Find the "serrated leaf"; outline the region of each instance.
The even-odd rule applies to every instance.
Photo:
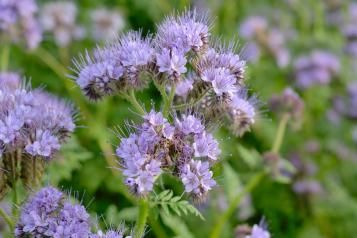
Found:
[[[228,163],[224,163],[223,166],[224,188],[225,192],[227,195],[229,202],[236,197],[242,186],[238,175]]]
[[[187,215],[190,213],[195,215],[199,217],[203,220],[204,220],[204,218],[202,214],[192,205],[187,201],[185,200],[179,200],[182,198],[178,196],[173,196],[173,191],[171,190],[165,190],[159,194],[155,197],[152,198],[150,204],[152,207],[156,206],[160,208],[167,214],[174,214],[180,216],[183,214]]]

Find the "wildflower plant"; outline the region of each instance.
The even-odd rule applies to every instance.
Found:
[[[115,41],[107,43],[103,48],[99,46],[91,52],[86,52],[73,61],[73,78],[86,96],[91,100],[96,101],[108,95],[118,95],[130,102],[142,120],[142,124],[130,123],[119,133],[120,143],[116,149],[117,163],[131,192],[140,198],[140,213],[135,232],[136,237],[142,235],[150,201],[150,193],[157,190],[156,186],[163,173],[175,176],[183,185],[184,192],[195,201],[204,201],[208,193],[217,183],[214,179],[212,168],[219,161],[220,151],[218,140],[214,136],[211,125],[227,120],[236,135],[243,135],[254,124],[258,114],[257,109],[258,101],[256,96],[248,94],[248,90],[245,86],[245,63],[235,51],[236,43],[225,44],[210,40],[212,23],[209,17],[194,10],[170,16],[157,26],[157,34],[144,36],[141,31],[130,31],[119,36]],[[163,97],[160,109],[148,109],[136,99],[136,93],[153,84]],[[199,212],[192,207],[181,208],[185,211]],[[190,203],[181,203],[188,207]]]

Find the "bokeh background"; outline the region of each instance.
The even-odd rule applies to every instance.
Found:
[[[238,41],[238,51],[248,60],[247,83],[252,92],[258,94],[261,105],[259,118],[251,132],[240,138],[234,136],[226,129],[222,128],[216,133],[221,143],[222,161],[214,170],[219,186],[210,193],[208,201],[198,206],[206,220],[202,221],[193,215],[180,217],[162,216],[150,220],[146,237],[209,237],[218,217],[229,205],[233,197],[240,191],[247,180],[263,166],[261,154],[271,149],[280,118],[269,110],[269,99],[288,87],[294,88],[305,102],[304,113],[288,126],[281,150],[281,156],[291,162],[295,169],[295,174],[282,171],[278,178],[266,178],[244,199],[224,227],[222,237],[236,237],[236,230],[239,225],[246,224],[254,225],[264,219],[273,237],[333,238],[354,237],[357,232],[357,188],[355,184],[357,177],[357,113],[356,64],[357,54],[353,55],[353,41],[357,39],[357,29],[353,32],[351,25],[357,26],[357,3],[347,0],[191,0],[101,0],[73,1],[77,7],[76,23],[82,30],[80,39],[74,39],[64,46],[57,44],[51,32],[45,32],[40,48],[31,52],[17,45],[11,45],[9,68],[22,74],[31,80],[33,87],[41,87],[72,102],[79,108],[79,127],[70,141],[64,147],[59,158],[49,166],[45,179],[46,183],[58,186],[66,190],[77,191],[78,197],[91,213],[101,221],[103,217],[106,221],[103,227],[123,223],[130,225],[135,221],[138,211],[123,188],[123,184],[113,163],[114,150],[118,142],[113,128],[123,126],[126,120],[137,120],[137,116],[130,109],[130,105],[118,97],[108,97],[97,103],[89,102],[69,77],[72,58],[98,45],[102,45],[104,40],[93,38],[93,9],[106,8],[118,12],[121,18],[118,35],[130,29],[142,29],[144,34],[155,32],[156,24],[174,12],[195,8],[201,11],[208,11],[214,20],[213,34],[225,41]],[[338,62],[331,63],[336,67],[323,72],[314,72],[308,82],[319,82],[306,85],[298,81],[299,68],[296,63],[300,56],[308,56],[315,51],[325,51],[334,55]],[[160,95],[153,87],[139,93],[139,99],[149,108],[152,103],[158,105]],[[179,195],[182,191],[182,185],[169,176],[165,180],[165,188],[173,189]],[[262,27],[263,34],[257,36],[250,32],[255,27]],[[317,66],[309,66],[320,68],[319,61],[334,61],[327,57],[318,58]],[[41,8],[50,1],[38,1]],[[243,25],[250,19],[251,26]]]

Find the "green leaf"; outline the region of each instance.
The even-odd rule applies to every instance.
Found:
[[[186,215],[191,214],[193,214],[199,217],[203,220],[205,220],[202,214],[192,205],[187,201],[185,200],[181,200],[181,196],[174,196],[173,191],[171,190],[165,190],[156,196],[152,197],[150,203],[151,207],[158,207],[162,209],[165,214],[172,214],[180,216],[182,215],[182,213]]]
[[[223,173],[224,181],[223,179],[225,194],[226,192],[229,202],[236,197],[242,186],[238,175],[228,163],[224,163],[223,166]]]
[[[194,236],[189,229],[185,223],[178,217],[174,216],[170,216],[164,213],[161,213],[161,216],[164,223],[167,226],[174,232],[177,238],[193,238]]]

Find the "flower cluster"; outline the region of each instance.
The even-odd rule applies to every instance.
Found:
[[[302,88],[306,88],[310,87],[314,85],[324,85],[329,84],[333,77],[334,77],[339,73],[340,69],[340,64],[339,60],[336,56],[331,53],[324,51],[319,50],[315,50],[308,55],[302,56],[296,59],[294,63],[294,68],[296,84],[297,86]]]
[[[254,225],[251,231],[251,234],[246,236],[245,238],[269,238],[271,237],[269,232],[266,229],[259,225]]]
[[[0,36],[4,36],[5,40],[7,38],[16,42],[21,41],[25,39],[26,46],[30,49],[36,48],[42,39],[42,32],[38,22],[37,23],[36,14],[38,10],[38,7],[35,0],[0,0]]]
[[[270,27],[267,19],[261,16],[251,16],[244,20],[240,27],[240,34],[243,38],[249,42],[245,47],[244,51],[247,59],[253,61],[253,62],[258,60],[263,51],[271,55],[275,58],[277,65],[282,68],[288,66],[290,59],[290,54],[289,50],[285,47],[286,35],[279,29]]]
[[[50,158],[59,148],[62,141],[74,130],[75,126],[73,119],[73,108],[55,97],[40,90],[30,90],[26,87],[23,87],[19,76],[13,73],[0,73],[0,79],[1,83],[0,94],[0,142],[4,149],[3,153],[10,153],[16,150],[20,150],[34,156],[38,156],[46,158]]]
[[[217,43],[211,44],[209,40],[211,26],[207,16],[201,15],[194,11],[188,11],[181,15],[168,17],[158,26],[157,33],[153,38],[147,37],[143,39],[140,32],[130,32],[119,37],[114,43],[109,43],[105,48],[96,48],[92,54],[87,53],[75,61],[74,78],[80,87],[89,98],[95,100],[107,95],[118,93],[126,98],[129,90],[138,91],[148,84],[144,73],[149,73],[153,76],[150,77],[161,92],[167,90],[174,91],[176,102],[180,101],[189,108],[193,107],[206,117],[208,121],[227,119],[233,124],[235,134],[242,135],[255,121],[257,114],[256,110],[257,102],[256,97],[248,97],[248,91],[244,86],[245,63],[235,51],[235,44],[226,45]]]
[[[80,59],[75,61],[75,72],[79,75],[73,79],[75,79],[77,83],[89,98],[93,100],[97,100],[105,95],[111,94],[115,92],[123,92],[133,88],[136,89],[143,87],[145,82],[141,76],[141,74],[149,69],[154,60],[154,51],[150,37],[144,38],[141,37],[141,32],[130,32],[121,37],[114,43],[103,49],[97,48],[91,57],[88,52],[85,56],[80,57]]]
[[[132,236],[124,236],[124,229],[110,229],[104,233],[100,230],[94,233],[91,230],[91,225],[90,217],[83,205],[72,203],[68,197],[64,193],[53,187],[44,187],[32,196],[22,207],[20,216],[15,229],[15,237],[65,237],[88,238],[129,238]]]
[[[57,44],[62,47],[68,45],[71,41],[75,39],[79,39],[83,37],[85,33],[84,29],[76,24],[77,11],[77,7],[73,2],[69,1],[55,1],[53,2],[46,3],[41,11],[41,18],[40,18],[44,31],[50,32],[54,35],[54,39]]]
[[[218,143],[211,134],[207,132],[200,119],[190,114],[175,117],[174,123],[169,123],[160,112],[151,111],[143,117],[144,121],[140,126],[135,126],[136,131],[127,137],[122,139],[120,144],[116,151],[117,156],[119,157],[123,172],[126,177],[126,184],[137,194],[144,195],[153,190],[153,188],[156,178],[162,173],[166,171],[171,173],[180,178],[185,187],[185,191],[191,194],[196,198],[203,198],[206,193],[216,184],[212,177],[211,166],[217,159],[220,153]]]
[[[124,21],[123,17],[119,12],[106,9],[102,8],[104,9],[97,9],[92,11],[91,13],[91,17],[93,25],[92,34],[93,38],[97,40],[114,40],[114,39],[119,32],[123,30],[124,26]]]
[[[74,112],[72,106],[41,90],[30,90],[28,86],[24,86],[18,74],[14,73],[0,73],[0,149],[1,165],[0,169],[5,172],[0,173],[1,185],[1,198],[6,194],[8,187],[12,188],[20,176],[26,188],[30,189],[40,183],[44,169],[45,162],[52,158],[56,152],[60,149],[61,145],[75,129],[74,118],[73,119]],[[19,164],[21,168],[19,171]]]

